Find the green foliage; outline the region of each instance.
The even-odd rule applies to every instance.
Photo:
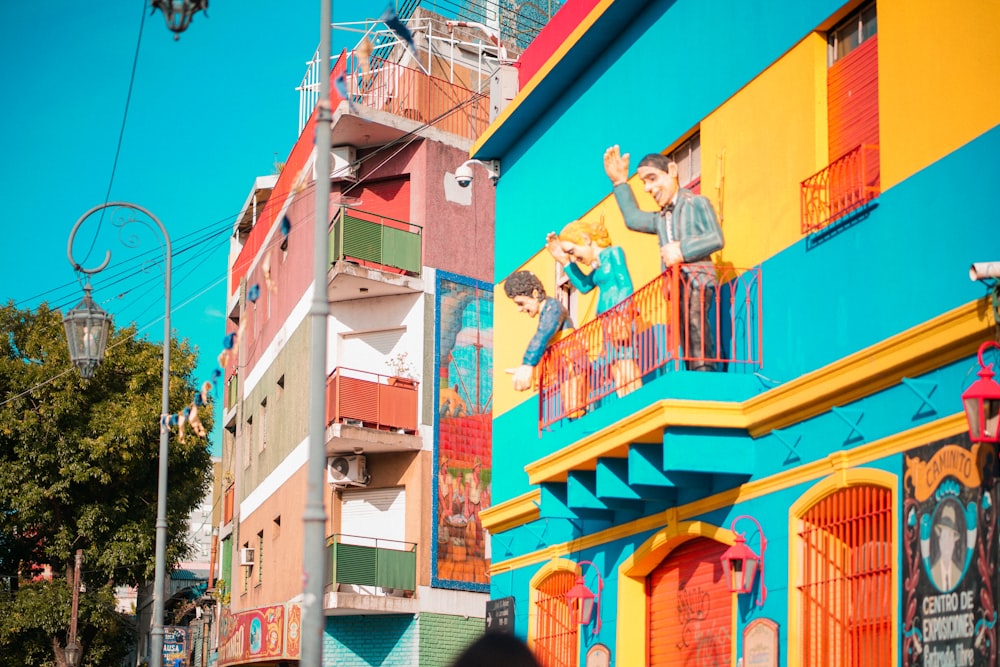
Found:
[[[61,648],[66,644],[70,624],[71,590],[64,579],[24,584],[15,596],[0,596],[0,667],[43,666],[56,665],[53,642]],[[128,619],[116,611],[113,589],[107,586],[95,591],[91,589],[79,596],[78,627],[78,642],[85,647],[81,664],[87,667],[121,664],[135,640],[134,626]]]
[[[85,578],[91,591],[110,585],[134,585],[153,578],[162,380],[162,347],[137,336],[133,327],[111,331],[106,358],[90,380],[83,380],[70,364],[60,314],[43,305],[35,311],[19,310],[10,302],[0,312],[0,402],[0,575],[17,572],[26,578],[37,565],[50,564],[56,573],[71,573],[75,549],[85,551]],[[191,549],[185,542],[188,516],[203,497],[210,481],[211,463],[206,441],[189,431],[183,444],[171,435],[168,460],[168,570]],[[197,357],[187,341],[171,340],[170,411],[176,413],[191,403],[197,387],[192,377]],[[61,612],[54,607],[45,613],[47,621],[22,627],[49,634],[49,659],[53,651],[52,639],[65,632],[67,625],[49,629],[45,623],[56,623]],[[0,636],[0,656],[20,643],[15,626],[5,624]],[[211,408],[200,409],[205,428],[211,430]]]

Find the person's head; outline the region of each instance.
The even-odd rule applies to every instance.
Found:
[[[959,539],[960,535],[956,520],[956,515],[954,507],[950,504],[946,504],[942,507],[935,525],[935,530],[937,535],[941,558],[945,560],[951,560],[953,556],[955,547]]]
[[[451,667],[540,667],[539,663],[525,643],[512,634],[497,632],[488,632],[472,644],[453,662]]]
[[[645,191],[650,194],[661,208],[669,204],[676,194],[679,188],[678,181],[678,169],[676,164],[664,155],[657,153],[651,153],[641,159],[638,166],[637,172],[643,183]]]
[[[581,219],[569,223],[561,230],[558,236],[561,248],[576,262],[588,266],[597,261],[600,250],[611,245],[611,239],[602,220],[592,221]]]
[[[546,297],[546,292],[540,280],[531,272],[522,270],[515,272],[508,277],[504,284],[504,290],[507,296],[513,300],[518,307],[519,312],[523,312],[532,317],[537,316],[540,310],[541,303]]]

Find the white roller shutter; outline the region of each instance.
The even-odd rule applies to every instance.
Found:
[[[345,490],[342,495],[341,532],[343,543],[371,546],[376,546],[376,538],[380,547],[401,549],[405,540],[405,491],[403,487],[391,487],[389,488]]]

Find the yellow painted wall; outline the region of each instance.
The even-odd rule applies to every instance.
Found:
[[[887,0],[878,3],[881,176],[882,189],[886,190],[997,125],[1000,105],[1000,3],[995,0],[963,0],[947,3],[930,0]]]
[[[741,268],[749,268],[800,240],[800,182],[825,166],[827,161],[826,67],[826,42],[823,36],[813,32],[706,118],[701,123],[702,193],[711,198],[721,216],[726,245],[715,261]]]

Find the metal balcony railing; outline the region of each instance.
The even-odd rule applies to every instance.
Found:
[[[476,139],[489,125],[489,96],[450,80],[426,74],[420,69],[388,60],[383,56],[390,51],[383,48],[377,50],[365,59],[355,50],[343,52],[333,69],[333,77],[338,77],[341,69],[344,73],[343,88],[354,112],[360,111],[360,106],[411,119],[470,140]],[[495,58],[484,57],[485,52],[495,51],[495,46],[465,43],[466,49],[479,50],[477,63],[460,63],[447,56],[445,66],[453,79],[457,70],[462,70],[470,85],[487,80],[496,67]],[[318,101],[319,81],[323,73],[319,68],[318,52],[311,62],[300,86],[299,133],[303,130]],[[454,51],[455,41],[448,39],[453,44],[443,52]],[[443,53],[436,51],[436,60],[440,60]]]
[[[390,589],[413,592],[416,588],[416,544],[412,543],[338,534],[334,534],[327,539],[327,556],[330,562],[328,586],[344,584],[381,588],[384,594]]]
[[[623,395],[640,387],[657,372],[680,369],[684,363],[710,362],[721,372],[729,366],[760,367],[762,363],[761,278],[760,268],[748,269],[680,265],[670,268],[621,303],[579,328],[570,335],[549,346],[538,367],[539,401],[539,428],[543,429],[567,417],[578,417],[599,405],[601,401],[612,394]],[[714,352],[703,343],[699,349],[687,349],[682,316],[685,299],[701,299],[716,346]],[[718,281],[715,289],[699,290],[697,284],[706,282],[705,270],[715,272]]]
[[[327,377],[327,425],[338,423],[352,424],[376,429],[415,433],[418,427],[417,382],[411,379],[384,375],[342,367],[338,367]]]
[[[347,259],[368,267],[416,276],[421,275],[422,247],[422,228],[418,225],[382,216],[342,205],[335,213],[329,236],[329,250],[331,262]]]
[[[801,233],[806,234],[814,232],[860,208],[878,197],[880,192],[879,146],[863,144],[856,147],[801,183]]]

